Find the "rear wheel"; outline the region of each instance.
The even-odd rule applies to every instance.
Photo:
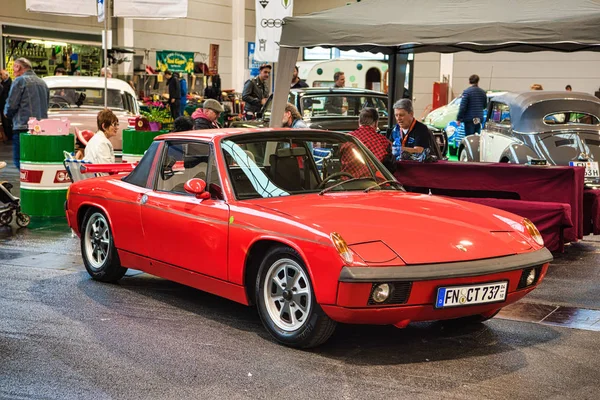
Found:
[[[9,225],[12,221],[13,217],[13,211],[11,208],[10,210],[3,212],[0,215],[0,225],[5,226]]]
[[[117,253],[109,224],[105,215],[101,211],[94,209],[90,209],[86,214],[84,218],[81,240],[81,247],[85,268],[93,279],[104,282],[116,282],[126,274],[127,268],[122,267]]]
[[[260,267],[257,278],[255,290],[259,315],[267,331],[278,341],[288,346],[299,348],[308,348],[317,346],[327,340],[332,334],[336,325],[324,312],[316,301],[309,276],[305,266],[297,252],[288,247],[278,246],[268,252]]]
[[[449,155],[454,156],[456,156],[458,152],[458,150],[457,148],[453,146],[449,146],[448,150],[449,154]]]

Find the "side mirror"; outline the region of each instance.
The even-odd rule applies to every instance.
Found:
[[[206,183],[203,179],[193,178],[189,180],[184,184],[184,189],[187,193],[194,194],[196,198],[201,199],[208,199],[211,197],[210,193],[206,191]]]

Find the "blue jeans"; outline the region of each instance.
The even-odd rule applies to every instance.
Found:
[[[477,133],[481,133],[481,123],[477,124],[475,124],[471,121],[466,121],[468,122],[463,122],[464,124],[465,136],[467,136],[472,135]]]
[[[13,162],[16,168],[20,170],[20,134],[22,133],[26,133],[29,131],[27,130],[13,130]]]

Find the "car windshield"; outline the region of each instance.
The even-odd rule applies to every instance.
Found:
[[[584,112],[570,111],[568,112],[560,112],[549,114],[544,117],[544,123],[548,125],[600,125],[600,119],[595,115]]]
[[[272,110],[272,106],[273,96],[270,96],[267,101],[264,107],[263,115],[263,119],[267,119],[266,120],[270,119],[271,114]],[[295,94],[293,93],[289,93],[287,101],[293,104],[295,104]]]
[[[308,95],[304,95],[300,101],[301,107],[301,112],[303,116],[315,119],[322,117],[341,117],[352,116],[357,117],[362,109],[368,107],[375,108],[378,110],[381,117],[387,117],[387,98],[378,96],[370,95],[331,93],[330,94]]]
[[[283,132],[265,132],[249,135],[241,135],[223,140],[221,144],[232,186],[238,199],[266,198],[302,194],[366,190],[402,190],[401,186],[394,182],[388,183],[384,181],[394,180],[393,176],[352,136],[332,132],[287,131]]]
[[[51,88],[50,92],[49,109],[68,109],[73,108],[100,109],[104,109],[104,89],[98,88]],[[124,93],[119,90],[112,89],[108,89],[108,108],[115,110],[124,110],[126,102]]]

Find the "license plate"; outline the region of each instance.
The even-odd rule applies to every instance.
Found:
[[[588,178],[595,178],[600,177],[600,170],[598,164],[598,162],[582,162],[584,161],[575,162],[571,161],[573,162],[569,162],[569,166],[573,166],[584,167],[585,169],[585,177]]]
[[[508,281],[495,282],[475,285],[440,287],[438,290],[435,308],[443,308],[464,306],[500,302],[505,301],[508,287]]]

